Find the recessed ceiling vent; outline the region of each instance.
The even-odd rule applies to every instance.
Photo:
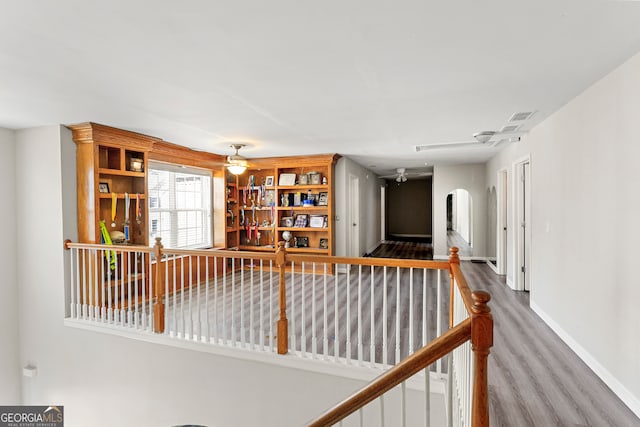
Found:
[[[528,120],[535,113],[533,112],[517,112],[519,113],[514,113],[508,121],[511,122]]]
[[[512,133],[517,131],[520,126],[521,125],[505,125],[500,131],[500,133]]]

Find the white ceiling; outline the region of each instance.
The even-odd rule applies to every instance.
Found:
[[[500,129],[514,112],[537,110],[526,131],[640,50],[640,1],[426,1],[330,0],[311,2],[297,0],[243,1],[148,1],[24,0],[0,2],[0,126],[14,129],[50,124],[92,121],[148,134],[182,145],[223,154],[231,154],[230,141],[251,144],[240,152],[248,157],[338,152],[384,175],[398,167],[419,168],[436,163],[484,162],[496,151],[482,147],[415,153],[414,145],[469,140],[475,131]]]

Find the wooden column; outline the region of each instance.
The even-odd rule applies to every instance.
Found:
[[[491,311],[487,304],[490,299],[490,294],[484,291],[474,291],[472,294],[473,303],[471,317],[471,339],[475,365],[473,389],[472,418],[472,427],[489,427],[489,422],[488,371],[488,358],[493,342],[493,320]]]
[[[450,274],[450,292],[449,315],[449,326],[451,329],[454,325],[454,301],[455,283],[454,278],[453,271],[450,266],[449,272]],[[455,264],[460,265],[460,260],[458,254],[459,248],[454,246],[450,248],[449,264]]]
[[[285,281],[286,259],[286,250],[284,246],[284,242],[278,242],[278,249],[276,253],[276,264],[279,269],[279,294],[280,316],[277,325],[277,348],[278,354],[288,354],[288,320],[286,316],[286,285]]]
[[[153,281],[151,285],[153,289],[154,305],[153,309],[154,317],[154,332],[159,333],[163,333],[165,329],[165,318],[164,295],[164,271],[162,267],[163,263],[161,262],[163,253],[162,251],[163,247],[160,237],[155,237],[156,242],[154,246],[155,263],[155,273],[153,277]]]

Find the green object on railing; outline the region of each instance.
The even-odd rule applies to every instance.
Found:
[[[114,244],[112,242],[104,220],[101,220],[99,223],[101,234],[105,244],[110,245]],[[108,253],[110,253],[109,261],[110,267],[111,270],[115,270],[116,266],[115,255],[115,251],[108,251]]]

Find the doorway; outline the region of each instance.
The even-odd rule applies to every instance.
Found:
[[[358,257],[361,255],[360,250],[360,232],[359,228],[360,208],[359,185],[359,177],[350,173],[349,177],[348,206],[347,256],[354,257]]]
[[[464,189],[456,189],[448,194],[446,199],[447,213],[447,247],[455,246],[459,248],[459,255],[469,257],[473,255],[473,201],[469,192]]]
[[[531,220],[530,199],[531,195],[530,186],[530,161],[527,159],[516,164],[516,175],[517,179],[516,192],[516,223],[518,227],[516,242],[516,290],[530,291],[531,232]]]

